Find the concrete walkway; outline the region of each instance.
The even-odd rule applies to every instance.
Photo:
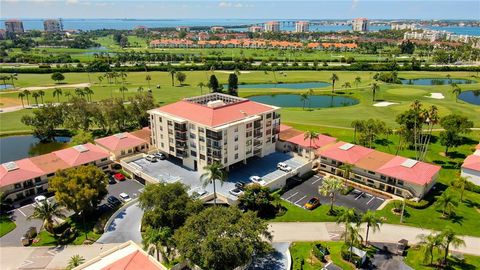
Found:
[[[274,242],[314,241],[335,241],[340,240],[340,236],[344,230],[344,226],[331,222],[287,222],[275,223],[269,223],[269,228],[272,233]],[[383,224],[375,234],[370,230],[369,241],[378,242],[395,243],[401,239],[407,239],[410,244],[419,242],[417,236],[421,234],[429,234],[434,231],[425,229],[408,226],[387,224]],[[480,256],[480,237],[463,236],[462,238],[465,242],[466,246],[457,248],[451,248],[452,250],[473,255]],[[364,235],[366,231],[365,226],[362,226],[361,233]]]

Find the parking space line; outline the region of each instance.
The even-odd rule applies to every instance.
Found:
[[[302,200],[307,197],[306,195],[304,196],[298,200],[293,203],[296,204]]]
[[[372,195],[372,198],[366,203],[367,205],[377,197],[373,197]]]
[[[385,199],[378,197],[376,197],[378,200],[385,201]]]
[[[27,217],[25,213],[19,208],[18,211],[25,217]]]
[[[300,192],[297,192],[295,193],[290,196],[285,199],[288,200],[299,193]]]
[[[312,184],[312,185],[321,180],[321,178],[319,178],[310,184]]]
[[[365,193],[362,192],[354,199],[357,200]]]
[[[366,195],[370,197],[374,197],[374,196],[368,193],[363,193]]]

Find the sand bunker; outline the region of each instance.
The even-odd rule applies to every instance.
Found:
[[[430,93],[430,96],[425,96],[427,97],[435,99],[443,99],[445,98],[443,94],[441,93]]]
[[[380,102],[373,104],[373,106],[378,107],[386,107],[391,105],[398,104],[398,103],[393,102],[389,102],[383,101],[385,102]]]

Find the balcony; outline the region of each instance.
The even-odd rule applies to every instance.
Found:
[[[184,124],[175,123],[175,125],[174,126],[176,131],[186,132],[187,131],[187,127],[186,124],[182,123]]]
[[[206,130],[206,137],[213,140],[221,140],[222,138],[222,133],[221,131],[217,132],[212,131],[210,130]]]
[[[188,155],[189,154],[185,151],[184,151],[177,149],[175,155],[176,157],[181,158],[186,158]]]
[[[175,145],[176,148],[179,149],[183,149],[183,150],[187,148],[187,144],[185,142],[181,142],[177,141]]]
[[[263,127],[262,126],[262,122],[259,120],[258,120],[254,122],[254,127],[255,129]]]
[[[181,141],[185,141],[187,140],[187,136],[186,133],[184,133],[176,132],[175,135],[175,139]]]

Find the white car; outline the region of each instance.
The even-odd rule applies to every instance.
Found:
[[[237,197],[242,196],[240,195],[244,194],[244,190],[243,192],[242,190],[238,188],[235,188],[231,190],[230,189],[229,193]]]
[[[120,193],[119,195],[120,199],[124,202],[128,202],[132,200],[130,196],[128,194],[124,193]]]
[[[153,162],[157,162],[157,157],[153,155],[146,155],[145,158],[147,161]]]
[[[265,182],[261,177],[257,176],[252,176],[248,179],[254,183],[262,185],[265,185]]]
[[[277,164],[277,169],[281,170],[285,172],[289,172],[292,171],[292,168],[286,164],[282,162],[281,162]]]
[[[47,201],[47,198],[45,196],[41,195],[37,196],[34,199],[35,203],[39,206]]]

